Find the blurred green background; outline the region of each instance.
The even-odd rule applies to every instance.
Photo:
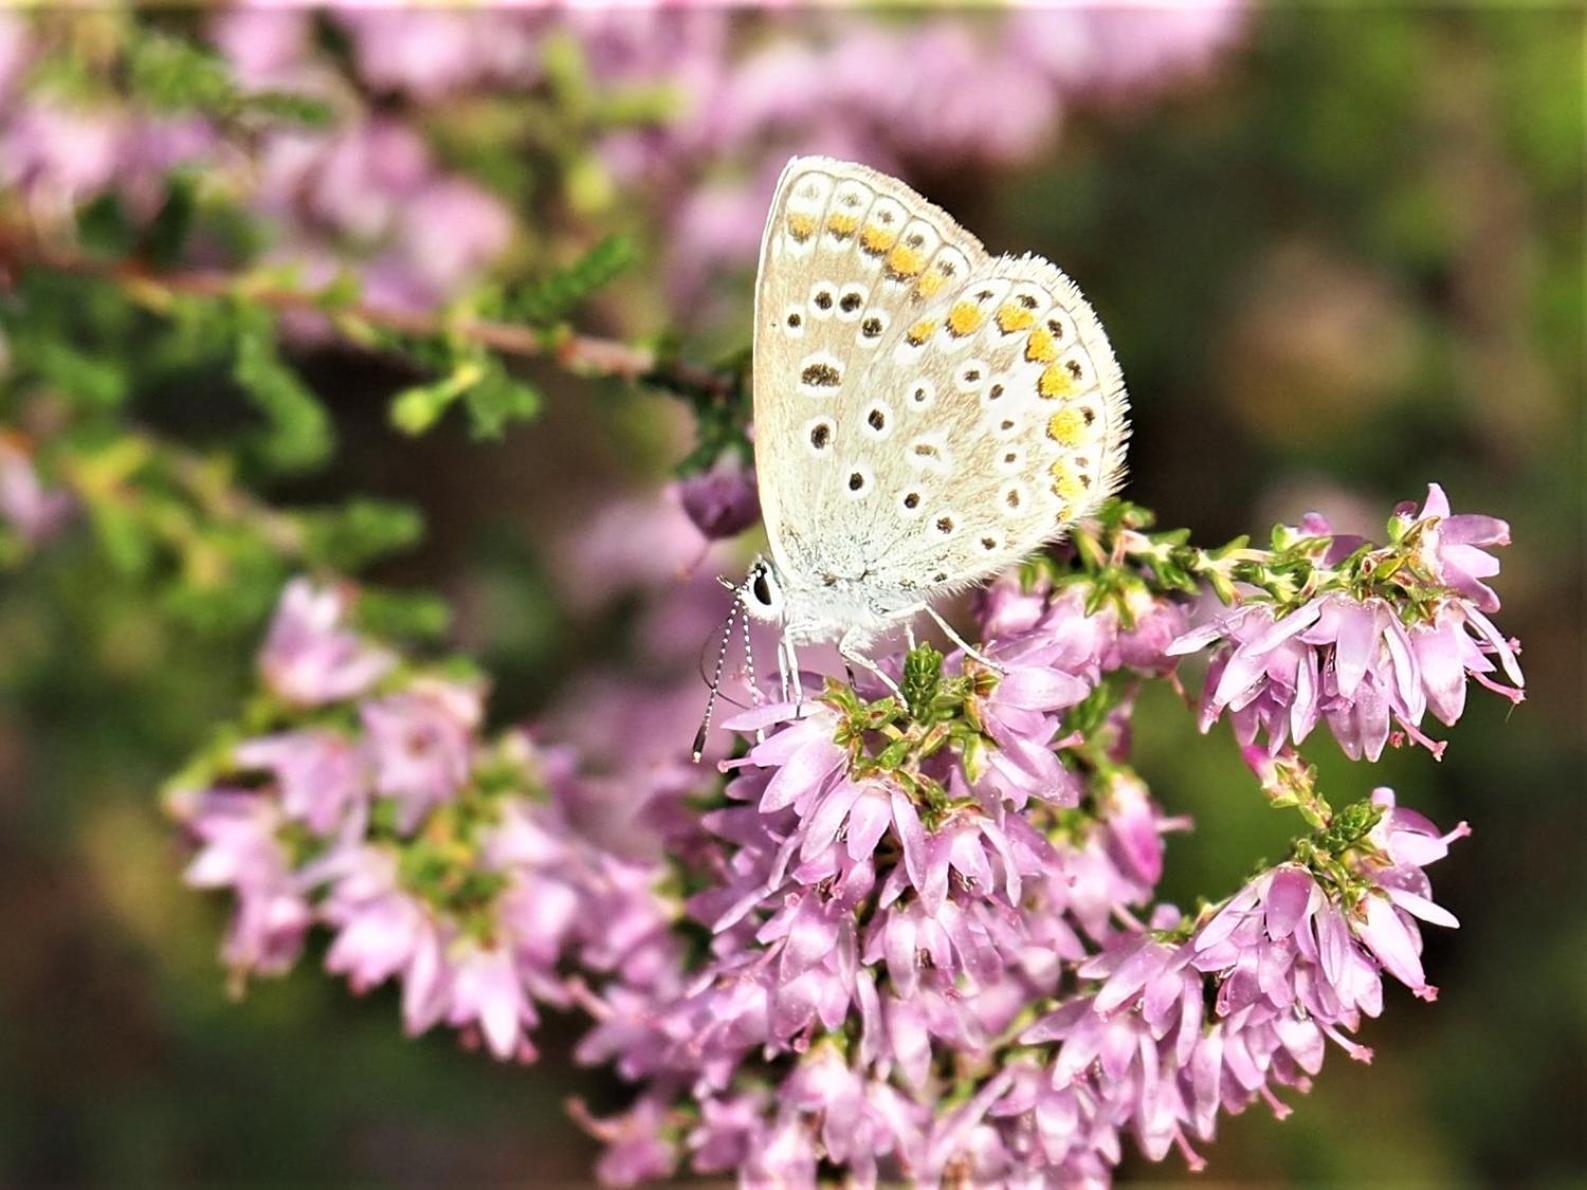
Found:
[[[1061,263],[1085,288],[1109,329],[1132,392],[1136,426],[1128,494],[1209,545],[1320,508],[1341,528],[1377,533],[1390,506],[1441,481],[1457,511],[1487,511],[1511,521],[1499,623],[1524,642],[1528,700],[1518,709],[1477,692],[1442,764],[1420,751],[1391,752],[1377,769],[1348,766],[1323,734],[1310,750],[1336,803],[1384,783],[1445,826],[1466,818],[1476,830],[1432,875],[1462,930],[1428,933],[1428,969],[1443,995],[1431,1006],[1391,988],[1385,1018],[1362,1031],[1378,1059],[1367,1069],[1332,1051],[1316,1088],[1282,1124],[1262,1110],[1225,1123],[1203,1182],[1549,1184],[1587,1179],[1587,996],[1583,709],[1584,21],[1574,7],[1359,8],[1256,11],[1241,45],[1203,87],[1144,106],[1071,112],[1059,148],[988,188],[976,171],[945,169],[918,182],[996,250],[1035,250]],[[578,1020],[551,1021],[539,1066],[509,1069],[459,1050],[451,1036],[402,1039],[389,990],[357,1000],[310,962],[231,1001],[215,958],[225,909],[180,887],[181,858],[155,794],[209,724],[249,689],[251,640],[227,649],[177,630],[101,574],[89,541],[68,535],[4,583],[0,634],[0,1183],[516,1182],[537,1185],[584,1182],[592,1149],[562,1114],[570,1094],[613,1104],[623,1092],[566,1058]],[[425,547],[381,568],[382,580],[443,590],[461,608],[458,635],[497,677],[497,712],[512,717],[546,707],[584,665],[621,658],[608,625],[592,625],[559,602],[551,538],[569,513],[633,484],[636,458],[663,480],[680,419],[665,399],[549,379],[547,419],[491,445],[447,429],[415,443],[389,433],[376,400],[400,381],[356,354],[329,345],[304,352],[305,372],[332,404],[348,445],[334,474],[284,493],[296,499],[359,491],[414,501],[431,519]],[[1196,816],[1195,834],[1172,837],[1166,895],[1223,892],[1286,839],[1290,823],[1264,809],[1222,727],[1207,740],[1161,691],[1139,714],[1141,766],[1166,807]],[[711,333],[717,347],[747,338],[748,316]],[[1124,1172],[1162,1181],[1183,1177],[1173,1161]],[[725,274],[709,284],[729,296],[747,281]]]

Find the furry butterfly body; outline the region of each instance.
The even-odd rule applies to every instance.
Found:
[[[1061,535],[1068,524],[1092,512],[1122,481],[1128,408],[1119,370],[1098,319],[1072,282],[1052,264],[1036,256],[993,257],[949,216],[901,183],[866,167],[824,158],[795,158],[779,180],[763,239],[756,295],[753,362],[756,464],[770,556],[756,561],[740,594],[750,613],[782,624],[786,674],[796,644],[834,639],[853,661],[877,634],[932,609],[934,599],[986,579]]]

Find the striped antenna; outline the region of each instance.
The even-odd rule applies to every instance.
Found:
[[[697,764],[701,761],[716,702],[718,697],[732,630],[735,619],[742,610],[741,596],[735,598],[724,623],[718,655],[709,687],[708,699],[701,725],[696,734],[691,751],[692,761]],[[733,587],[724,580],[718,580],[735,592],[735,596],[740,595],[739,589]]]

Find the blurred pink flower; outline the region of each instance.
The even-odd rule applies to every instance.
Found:
[[[435,679],[420,679],[398,693],[362,704],[360,709],[376,791],[399,802],[398,828],[405,832],[413,831],[432,809],[456,795],[469,776],[473,762],[473,734],[483,715],[478,689]]]
[[[309,580],[298,578],[286,586],[258,661],[266,683],[277,696],[304,707],[346,700],[366,692],[395,666],[397,658],[386,649],[371,644],[345,626],[350,599],[344,590],[315,587]]]
[[[185,822],[197,844],[197,852],[183,876],[191,887],[208,889],[227,888],[235,895],[235,908],[222,953],[225,963],[239,977],[252,973],[271,975],[283,973],[296,961],[313,918],[305,887],[276,835],[282,821],[280,808],[269,799],[247,791],[215,787],[192,798]]]
[[[760,520],[760,508],[754,471],[734,455],[726,455],[709,470],[678,481],[676,488],[683,509],[706,540],[715,540],[737,536]]]
[[[295,82],[310,48],[312,14],[309,10],[239,2],[219,14],[210,25],[210,37],[244,86],[259,89]]]
[[[75,510],[75,502],[68,492],[49,487],[42,481],[28,452],[0,433],[0,520],[6,523],[30,544],[37,544],[53,536],[64,526]]]
[[[332,835],[359,806],[369,791],[369,772],[358,748],[346,738],[325,730],[303,730],[252,739],[238,745],[232,752],[237,765],[245,769],[267,769],[273,773],[279,787],[282,811],[287,817],[302,822],[319,835]]]
[[[1180,0],[1174,3],[1140,3],[1135,0],[1115,0],[1105,3],[1072,6],[1020,5],[1010,18],[1005,40],[1011,53],[1027,57],[1059,85],[1084,97],[1115,99],[1132,94],[1147,95],[1208,70],[1216,57],[1237,39],[1247,20],[1248,5],[1239,0]]]
[[[334,18],[351,38],[355,68],[362,79],[376,92],[400,91],[427,102],[473,85],[507,85],[517,88],[531,84],[539,74],[537,32],[543,22],[534,11],[476,8],[450,10],[443,8],[366,6],[339,2],[332,6]]]

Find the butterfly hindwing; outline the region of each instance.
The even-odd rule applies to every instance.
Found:
[[[896,181],[859,166],[817,158],[792,161],[779,186],[763,243],[755,341],[755,424],[762,501],[774,556],[784,571],[808,583],[829,575],[866,584],[879,605],[903,607],[990,575],[1059,536],[1068,523],[1091,512],[1118,486],[1122,473],[1128,411],[1119,370],[1095,314],[1063,272],[1038,257],[993,259],[946,214]]]
[[[989,259],[964,283],[927,306],[861,381],[861,387],[885,400],[890,393],[905,411],[889,454],[901,464],[890,466],[868,531],[881,580],[936,589],[971,583],[997,572],[1060,536],[1067,524],[1094,511],[1120,484],[1128,429],[1127,404],[1119,371],[1096,317],[1067,277],[1048,261],[1033,257]]]

